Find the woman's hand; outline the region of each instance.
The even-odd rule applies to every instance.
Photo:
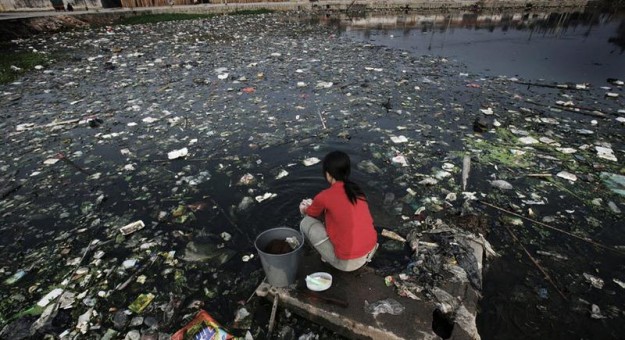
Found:
[[[312,204],[312,199],[304,199],[300,202],[299,207],[300,213],[305,216],[307,208]]]

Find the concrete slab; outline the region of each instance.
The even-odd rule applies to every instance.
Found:
[[[308,319],[331,329],[344,336],[354,339],[441,339],[433,330],[434,314],[436,307],[435,302],[423,297],[419,300],[398,296],[393,287],[386,286],[384,278],[376,274],[373,269],[365,267],[351,273],[341,272],[320,261],[319,256],[313,253],[305,256],[302,262],[295,288],[276,288],[264,283],[256,291],[257,295],[266,297],[271,300],[278,296],[280,308],[286,308]],[[446,282],[441,288],[460,300],[473,317],[476,313],[479,294],[468,283]],[[370,303],[392,297],[406,308],[401,315],[380,314],[375,317],[365,311],[365,300]],[[319,271],[329,272],[333,277],[333,286],[326,291],[314,293],[318,296],[311,296],[305,285],[305,275]],[[450,339],[462,340],[480,338],[469,334],[459,327],[453,327]],[[475,245],[479,261],[481,264],[482,250],[480,245]],[[335,300],[347,302],[347,307],[337,304]]]

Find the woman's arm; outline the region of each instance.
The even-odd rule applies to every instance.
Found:
[[[320,217],[323,213],[325,210],[325,203],[322,195],[318,194],[313,200],[311,205],[306,208],[305,213],[309,216],[316,218]]]

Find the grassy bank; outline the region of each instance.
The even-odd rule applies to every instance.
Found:
[[[33,70],[38,65],[45,65],[49,63],[50,59],[45,55],[39,53],[27,52],[14,52],[16,53],[2,51],[4,52],[0,52],[0,83],[3,84],[9,83],[14,81],[27,72]]]
[[[211,18],[219,14],[212,14],[198,13],[194,14],[184,13],[164,13],[162,14],[145,14],[122,18],[115,23],[118,24],[126,25],[145,24],[170,21],[190,20]],[[243,10],[227,13],[229,15],[255,15],[271,13],[274,11],[262,8],[261,9],[251,10]]]
[[[128,25],[145,24],[170,21],[190,20],[210,18],[215,16],[215,14],[197,14],[175,13],[164,13],[162,14],[150,14],[140,15],[129,17],[123,18],[116,22],[116,24]]]

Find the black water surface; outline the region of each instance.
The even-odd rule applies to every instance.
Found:
[[[607,78],[625,78],[625,14],[576,11],[557,13],[452,13],[433,15],[410,14],[395,16],[371,16],[352,18],[347,16],[321,18],[322,22],[336,26],[341,34],[356,40],[409,52],[414,55],[440,57],[452,59],[466,65],[468,74],[488,77],[499,76],[514,77],[526,82],[567,83],[587,83],[597,87],[608,86]],[[581,282],[573,277],[585,271],[609,278],[622,269],[622,255],[599,249],[559,234],[530,229],[524,237],[532,252],[539,250],[547,244],[566,253],[575,253],[581,256],[563,263],[556,260],[540,258],[541,262],[556,279],[555,283],[568,299],[562,299],[556,290],[521,251],[505,230],[495,230],[488,239],[503,252],[513,250],[517,256],[507,255],[486,265],[483,293],[477,318],[480,335],[484,339],[622,339],[623,305],[625,298],[622,288],[611,284],[603,291],[585,285],[586,300],[578,297]],[[601,226],[604,230],[595,236],[599,242],[612,244],[621,240],[622,220],[605,216]],[[549,196],[550,208],[540,212],[545,215],[558,211],[574,209],[585,214],[591,214],[584,202],[563,200],[563,196]],[[591,304],[599,304],[608,309],[609,319],[592,319],[590,315]],[[609,136],[611,127],[607,126],[600,134]],[[570,223],[579,223],[573,217]],[[475,173],[471,176],[488,176]]]
[[[539,79],[550,81],[601,84],[608,78],[617,78],[625,76],[625,13],[569,12],[555,13],[540,12],[536,13],[460,13],[423,15],[415,14],[396,17],[378,17],[346,19],[342,21],[346,35],[378,45],[409,50],[418,55],[433,55],[456,59],[465,64],[471,72],[493,76],[501,75],[535,81]]]

